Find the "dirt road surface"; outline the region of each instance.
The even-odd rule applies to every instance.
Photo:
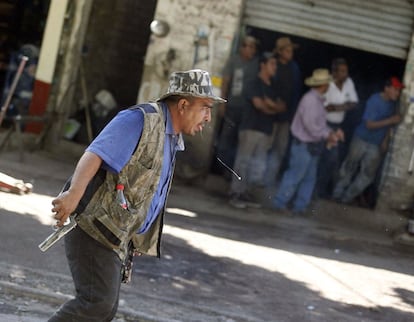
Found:
[[[168,204],[161,260],[144,256],[135,258],[132,284],[123,285],[119,311],[115,321],[154,321],[291,322],[302,321],[333,322],[369,322],[373,321],[404,322],[414,321],[414,259],[412,246],[396,244],[388,230],[359,225],[345,217],[370,216],[367,212],[357,208],[342,209],[335,205],[325,204],[311,215],[292,217],[265,209],[236,210],[230,207],[223,196],[204,186],[190,186],[176,182],[173,187]],[[51,200],[59,191],[65,179],[73,171],[74,164],[53,159],[50,155],[39,153],[28,156],[25,163],[19,163],[17,154],[7,153],[0,156],[0,169],[10,175],[33,182],[35,188],[31,194],[21,195],[0,192],[0,232],[2,239],[0,246],[0,321],[44,322],[67,299],[73,296],[73,287],[64,254],[63,243],[59,243],[45,253],[41,253],[37,246],[51,231]]]

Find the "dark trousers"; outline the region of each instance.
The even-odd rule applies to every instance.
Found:
[[[240,108],[235,109],[234,107],[230,107],[228,106],[226,110],[218,140],[217,155],[224,163],[230,167],[233,167],[235,160],[237,152],[238,147],[238,143],[239,129],[242,117]],[[228,173],[227,171],[224,173]]]
[[[332,197],[332,193],[337,180],[339,175],[339,169],[342,161],[344,157],[344,149],[345,147],[343,142],[338,142],[337,145],[328,149],[325,147],[320,157],[318,168],[317,180],[316,189],[318,197],[328,199]],[[340,124],[332,123],[328,122],[328,125],[334,130],[340,129]]]
[[[66,255],[76,290],[76,294],[75,298],[70,300],[62,305],[58,311],[47,321],[52,322],[67,322],[71,321],[76,322],[111,321],[115,316],[118,306],[121,281],[121,261],[115,252],[103,246],[84,232],[81,228],[77,227],[65,237],[65,247]]]
[[[333,189],[337,179],[340,165],[339,160],[339,155],[340,151],[338,145],[329,149],[325,148],[321,155],[320,160],[318,165],[317,188],[317,193],[320,198],[330,198],[332,194]]]

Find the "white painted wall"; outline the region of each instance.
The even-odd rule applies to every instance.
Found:
[[[52,0],[49,8],[48,15],[43,37],[41,49],[39,57],[39,61],[36,73],[36,79],[49,84],[52,82],[56,64],[58,53],[60,46],[60,41],[68,0]]]
[[[393,143],[388,153],[382,180],[382,185],[379,200],[379,207],[401,208],[414,202],[414,171],[409,172],[410,161],[414,151],[414,30],[413,34],[406,65],[405,74],[403,80],[405,88],[402,92],[400,103],[400,109],[403,114],[404,121],[397,127],[392,142]]]

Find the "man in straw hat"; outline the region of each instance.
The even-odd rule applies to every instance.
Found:
[[[111,321],[115,315],[118,307],[120,285],[122,281],[127,281],[133,254],[143,253],[160,257],[160,242],[165,205],[173,174],[176,152],[184,149],[182,134],[193,135],[203,130],[204,125],[211,120],[211,109],[215,103],[224,103],[223,99],[214,95],[209,74],[201,69],[171,73],[168,92],[158,99],[156,103],[146,103],[137,105],[122,111],[109,123],[89,146],[79,161],[71,178],[61,194],[52,201],[54,217],[57,221],[57,226],[62,226],[69,215],[76,213],[77,227],[65,236],[65,248],[76,291],[75,299],[68,300],[48,321]],[[116,198],[117,194],[116,188],[122,191],[126,200],[122,206]]]
[[[284,172],[281,184],[274,198],[273,203],[274,208],[278,210],[285,210],[291,199],[295,196],[293,203],[293,213],[301,213],[305,212],[310,202],[316,180],[317,168],[320,153],[322,152],[325,145],[331,146],[336,145],[339,140],[343,140],[343,133],[341,129],[334,131],[326,125],[326,110],[324,106],[324,94],[327,90],[332,77],[327,69],[315,69],[311,77],[305,79],[305,84],[311,88],[302,98],[294,117],[291,127],[291,131],[293,138],[289,158],[289,168]]]

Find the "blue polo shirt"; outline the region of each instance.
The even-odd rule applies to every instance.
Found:
[[[141,137],[144,121],[144,117],[143,112],[139,109],[126,109],[118,113],[108,124],[89,146],[86,150],[99,156],[103,161],[102,167],[108,171],[118,174],[131,158]],[[165,104],[161,103],[162,108],[165,116],[166,128],[164,150],[160,181],[150,206],[145,220],[137,233],[145,233],[150,227],[162,210],[166,202],[169,184],[173,174],[173,168],[176,152],[184,150],[184,142],[181,134],[174,134],[170,112]],[[154,111],[154,108],[149,104],[141,104],[145,111]]]
[[[369,129],[365,126],[367,121],[379,121],[390,117],[395,114],[396,102],[389,100],[388,101],[383,99],[380,93],[377,93],[370,96],[370,97],[367,101],[365,110],[361,122],[357,127],[355,131],[355,135],[361,139],[369,143],[379,146],[382,142],[389,128],[389,126],[384,127],[376,129]]]

